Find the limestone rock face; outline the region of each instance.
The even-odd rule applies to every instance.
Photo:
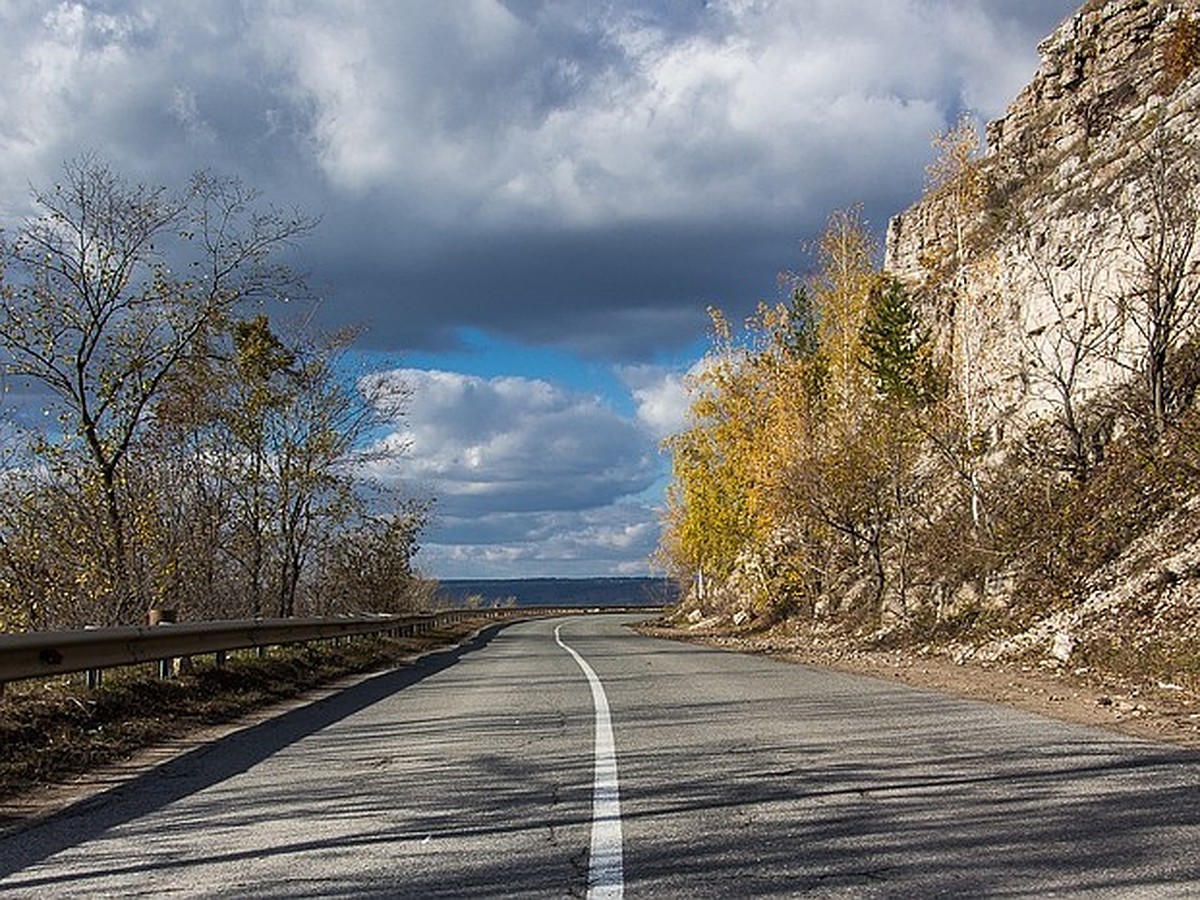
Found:
[[[1129,311],[1146,273],[1137,242],[1151,240],[1155,222],[1148,171],[1166,151],[1175,177],[1185,168],[1193,192],[1199,191],[1194,164],[1200,153],[1200,0],[1090,0],[1041,44],[1042,64],[1032,81],[1014,100],[1004,117],[986,126],[987,149],[979,164],[986,186],[984,196],[968,209],[948,190],[937,190],[890,222],[887,236],[885,268],[910,284],[920,298],[935,340],[982,423],[999,440],[1054,408],[1068,355],[1076,399],[1084,403],[1118,384],[1138,379],[1146,344],[1145,330]],[[955,249],[949,237],[956,232],[967,237]],[[1197,278],[1195,255],[1190,278]]]

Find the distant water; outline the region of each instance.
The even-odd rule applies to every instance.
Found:
[[[626,606],[661,606],[673,604],[677,598],[676,584],[666,579],[638,577],[634,578],[534,579],[500,579],[480,580],[448,579],[439,582],[439,596],[453,605],[462,605],[471,597],[480,597],[484,605],[506,604],[514,601],[519,606],[588,606],[603,607]]]

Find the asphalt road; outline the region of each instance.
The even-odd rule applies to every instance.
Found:
[[[618,616],[526,622],[486,635],[471,648],[370,680],[339,695],[205,746],[41,824],[0,839],[0,896],[154,896],[559,897],[584,895],[597,872],[591,858],[594,810],[609,841],[618,834],[618,863],[601,872],[609,895],[664,897],[1200,896],[1200,755],[893,684],[638,636]],[[606,700],[616,764],[612,785],[597,787],[605,769],[595,744]]]

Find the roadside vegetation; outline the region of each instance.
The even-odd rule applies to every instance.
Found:
[[[965,120],[938,139],[925,202],[939,217],[938,240],[925,248],[922,282],[902,281],[880,270],[878,249],[857,207],[832,214],[808,274],[784,276],[786,301],[764,305],[745,323],[732,323],[714,309],[712,348],[692,384],[688,427],[667,442],[674,466],[660,561],[681,584],[680,623],[757,631],[802,629],[857,646],[939,648],[967,657],[977,653],[1047,656],[1059,637],[1058,664],[1126,672],[1200,689],[1200,629],[1192,584],[1200,491],[1200,411],[1194,401],[1200,381],[1200,275],[1195,268],[1200,220],[1196,153],[1158,134],[1146,139],[1134,178],[1139,190],[1121,195],[1112,211],[1124,240],[1122,294],[1095,275],[1113,256],[1085,234],[1076,242],[1072,267],[1052,266],[987,174],[972,121]],[[986,310],[1016,303],[1012,297],[979,295],[980,275],[993,265],[999,236],[1030,272],[1051,314],[1003,370],[989,355]],[[1006,420],[991,404],[999,378],[1023,381],[1041,402]],[[1094,372],[1119,372],[1097,391]],[[1038,642],[1017,640],[1034,628]]]
[[[428,599],[410,564],[427,511],[424,502],[365,483],[364,464],[398,451],[376,440],[383,425],[394,431],[404,414],[408,390],[390,379],[355,377],[345,356],[354,334],[308,334],[292,314],[281,326],[271,317],[285,305],[304,310],[312,300],[303,279],[287,262],[317,222],[301,213],[273,208],[242,182],[201,171],[181,190],[132,183],[93,155],[66,163],[58,184],[32,192],[32,216],[0,245],[0,351],[7,411],[0,445],[0,632],[142,623],[151,607],[171,608],[184,620],[405,611]]]

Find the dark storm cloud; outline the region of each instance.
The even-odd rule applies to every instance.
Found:
[[[353,286],[350,291],[332,291],[329,314],[366,323],[368,345],[435,348],[453,340],[453,328],[465,323],[529,343],[559,345],[590,356],[617,359],[651,356],[654,351],[693,343],[706,327],[705,306],[773,298],[776,291],[775,271],[800,257],[798,242],[791,236],[751,225],[721,229],[643,223],[586,230],[534,229],[479,236],[445,236],[444,244],[407,256],[403,246],[394,247],[387,262],[369,257],[388,252],[385,247],[348,249],[339,260],[320,258],[329,248],[318,248],[316,270]],[[732,258],[749,264],[730,266]]]

